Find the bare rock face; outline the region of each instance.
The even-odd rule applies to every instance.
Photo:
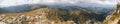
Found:
[[[107,20],[104,20],[103,24],[120,24],[120,3],[117,4],[117,9],[110,13],[108,14],[111,14],[107,16],[106,19]]]

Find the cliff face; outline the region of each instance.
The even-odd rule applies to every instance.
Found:
[[[103,24],[120,24],[120,3],[117,4],[117,9],[110,13],[108,14],[111,14],[107,16],[106,19],[107,20],[104,20]]]

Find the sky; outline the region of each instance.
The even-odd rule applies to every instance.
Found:
[[[105,5],[114,5],[120,0],[0,0],[0,6],[7,7],[8,6],[12,6],[25,4],[45,4],[54,3],[52,4],[57,3],[72,3],[70,4],[74,3],[73,4],[84,2],[82,3],[95,3]]]

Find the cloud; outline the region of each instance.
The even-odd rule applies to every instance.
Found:
[[[7,7],[8,6],[12,6],[25,4],[48,4],[61,3],[68,3],[72,4],[85,3],[93,3],[105,5],[114,5],[119,1],[117,0],[3,0],[0,2],[0,6]]]
[[[2,0],[4,1],[0,2],[0,6],[12,6],[17,5],[28,4],[35,4],[39,2],[39,0]]]

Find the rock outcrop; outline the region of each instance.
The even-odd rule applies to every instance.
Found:
[[[103,24],[120,24],[120,3],[117,4],[117,9],[110,13],[108,14],[111,14],[107,16],[106,19],[107,20],[104,20]]]

